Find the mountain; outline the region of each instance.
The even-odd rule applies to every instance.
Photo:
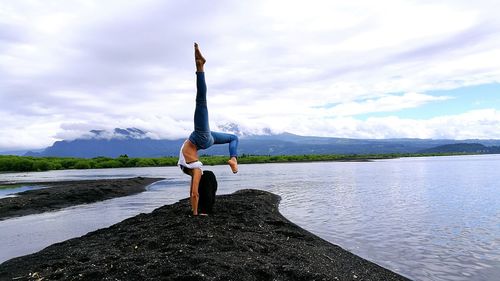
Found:
[[[67,140],[57,141],[51,146],[40,152],[29,152],[24,155],[29,156],[48,156],[89,158],[100,156],[115,157],[125,154],[131,157],[149,157],[170,156],[177,155],[182,144],[183,140],[158,140],[149,138],[146,132],[136,128],[130,128],[122,129],[116,127],[112,133],[104,130],[92,130],[83,138],[72,140]]]
[[[0,151],[0,155],[13,155],[20,156],[25,155],[28,153],[39,153],[43,151],[45,149],[38,149],[34,150],[14,150],[4,151]]]
[[[464,143],[477,144],[485,146],[500,145],[500,140],[460,140],[404,139],[360,139],[338,138],[303,136],[287,133],[280,134],[250,135],[241,132],[237,127],[230,125],[227,129],[240,135],[239,153],[255,155],[291,155],[314,154],[367,154],[390,153],[417,153],[441,146]],[[146,132],[136,128],[117,128],[110,132],[103,130],[92,130],[84,138],[58,141],[51,146],[40,152],[30,152],[25,154],[31,156],[50,156],[90,158],[99,156],[116,157],[126,154],[130,157],[148,157],[177,156],[184,139],[171,140],[161,139],[151,139]],[[204,155],[228,155],[228,145],[216,145],[200,153]]]
[[[422,153],[470,153],[485,154],[489,154],[500,153],[500,146],[492,146],[488,147],[482,144],[476,143],[458,143],[452,144],[443,145],[420,151]]]
[[[500,140],[460,140],[462,141],[442,139],[441,140],[425,139],[359,139],[319,137],[301,136],[286,133],[277,135],[253,136],[241,140],[242,150],[251,151],[247,154],[282,155],[293,154],[297,155],[304,154],[369,154],[392,153],[418,153],[423,150],[447,144],[484,142],[484,144],[493,144],[500,145]]]

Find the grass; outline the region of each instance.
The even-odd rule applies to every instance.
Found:
[[[0,184],[0,190],[3,189],[11,189],[16,188],[22,186],[21,184],[17,184],[3,185]]]

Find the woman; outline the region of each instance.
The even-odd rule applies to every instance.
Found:
[[[183,172],[191,176],[190,195],[190,199],[193,215],[198,215],[198,208],[199,196],[198,189],[202,173],[202,168],[203,164],[199,161],[198,150],[206,149],[215,144],[220,144],[229,143],[229,150],[230,158],[227,162],[234,174],[238,172],[237,161],[237,153],[238,139],[236,135],[210,131],[209,124],[207,104],[206,93],[207,91],[204,74],[204,65],[206,61],[199,49],[197,43],[194,44],[195,52],[195,56],[197,84],[196,107],[194,117],[194,130],[189,137],[183,144],[180,151],[178,164]]]

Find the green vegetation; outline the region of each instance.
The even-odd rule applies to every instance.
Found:
[[[178,158],[174,157],[148,158],[129,158],[126,154],[116,158],[102,157],[98,157],[89,159],[81,158],[57,157],[39,157],[17,156],[6,156],[0,155],[0,172],[17,172],[40,171],[71,169],[90,169],[111,168],[134,167],[147,167],[176,166]],[[355,154],[345,155],[286,155],[274,156],[266,155],[241,155],[238,159],[239,164],[268,163],[309,162],[324,161],[360,161],[382,159],[388,159],[404,157],[440,156],[459,155],[466,155],[467,153],[406,153],[402,154],[371,154],[359,155]],[[200,159],[206,166],[226,164],[227,156],[201,156]]]
[[[174,157],[156,158],[130,158],[126,155],[123,155],[117,158],[99,157],[90,159],[62,157],[35,157],[13,156],[0,156],[0,172],[16,172],[39,171],[70,169],[89,169],[110,168],[133,167],[160,166],[171,166],[176,165],[178,159]]]
[[[6,185],[0,185],[0,190],[3,189],[10,189],[15,188],[23,185],[17,184],[8,184]]]

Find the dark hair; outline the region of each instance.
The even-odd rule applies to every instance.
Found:
[[[181,170],[187,175],[191,175],[190,170],[192,170],[184,166],[180,165]]]
[[[215,197],[217,189],[217,181],[215,176],[213,172],[208,170],[204,170],[200,180],[198,192],[199,192],[199,198],[198,209],[200,213],[212,213],[214,202],[215,204]]]

